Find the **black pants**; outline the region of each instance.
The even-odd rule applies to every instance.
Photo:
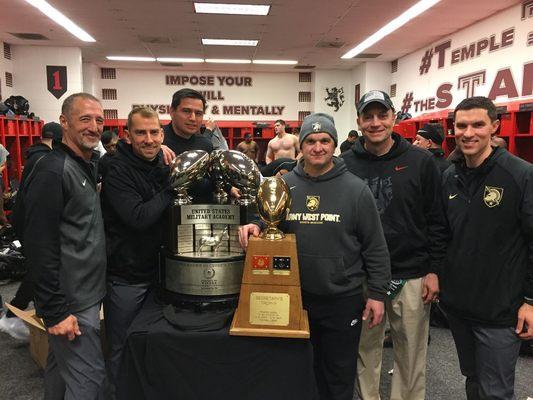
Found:
[[[362,295],[334,298],[321,297],[303,294],[304,309],[308,311],[314,358],[314,371],[321,400],[352,400],[357,367],[357,357],[361,327],[362,312],[364,303]]]
[[[460,364],[461,372],[466,378],[466,392],[468,400],[515,400],[514,389],[515,369],[519,354],[520,340],[514,332],[514,327],[486,327],[448,314],[448,319],[456,347]]]

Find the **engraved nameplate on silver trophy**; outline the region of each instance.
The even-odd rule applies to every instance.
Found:
[[[236,205],[226,205],[202,204],[200,205],[184,205],[180,207],[180,214],[181,223],[176,226],[177,235],[176,236],[177,242],[176,243],[177,255],[194,258],[208,258],[214,260],[219,260],[231,256],[244,254],[238,240],[238,227],[240,223],[240,207]]]
[[[169,290],[184,294],[208,296],[225,295],[238,293],[240,289],[243,265],[242,260],[238,261],[228,261],[220,264],[205,262],[191,262],[173,259],[167,259],[166,288]]]

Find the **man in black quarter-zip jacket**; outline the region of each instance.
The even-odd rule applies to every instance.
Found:
[[[37,315],[43,318],[48,334],[49,352],[45,375],[45,399],[92,400],[103,397],[105,369],[99,334],[100,328],[99,310],[101,301],[105,294],[105,274],[106,266],[104,229],[96,180],[98,154],[92,150],[98,145],[103,128],[104,118],[101,104],[94,96],[84,93],[76,93],[64,100],[60,120],[63,131],[63,139],[52,151],[43,157],[38,166],[25,183],[22,195],[24,218],[23,240],[28,268],[33,277]]]
[[[455,141],[463,156],[446,171],[443,177],[443,199],[451,235],[446,262],[443,269],[441,302],[448,316],[458,355],[462,374],[466,377],[467,400],[495,399],[515,400],[514,391],[515,368],[520,348],[520,340],[533,339],[533,165],[498,147],[491,147],[491,136],[499,126],[495,107],[490,99],[483,97],[472,97],[461,102],[455,109]]]

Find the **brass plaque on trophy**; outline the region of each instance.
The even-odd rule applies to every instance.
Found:
[[[276,177],[264,179],[259,189],[257,196],[257,205],[261,218],[268,225],[259,237],[250,237],[245,262],[238,307],[235,313],[230,330],[230,335],[243,336],[302,338],[310,338],[307,313],[302,306],[299,270],[295,235],[282,233],[277,226],[284,218],[290,206],[290,190],[283,180]]]

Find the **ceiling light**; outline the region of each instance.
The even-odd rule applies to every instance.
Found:
[[[402,26],[412,19],[419,15],[440,1],[441,0],[421,0],[403,13],[377,31],[341,57],[343,59],[348,59],[353,57],[365,50]]]
[[[38,9],[44,14],[56,23],[64,28],[79,39],[85,42],[95,42],[96,40],[85,31],[63,14],[44,0],[27,0],[25,1]]]
[[[258,42],[258,40],[242,40],[220,39],[202,39],[202,44],[205,45],[209,45],[232,46],[257,46]]]
[[[288,60],[252,60],[253,64],[270,64],[289,65],[293,65],[298,63],[298,61]]]
[[[200,58],[167,58],[163,57],[163,58],[158,57],[157,60],[159,62],[168,62],[187,63],[200,63],[204,62],[204,59]]]
[[[269,5],[259,5],[237,4],[209,3],[194,3],[195,11],[197,13],[220,14],[243,15],[266,15],[269,13],[270,7]]]
[[[152,57],[145,57],[125,56],[108,56],[106,57],[108,60],[117,61],[133,61],[148,62],[152,62],[156,61],[156,59]]]
[[[206,59],[205,62],[208,63],[221,63],[240,64],[250,64],[251,62],[251,60],[241,59]]]

